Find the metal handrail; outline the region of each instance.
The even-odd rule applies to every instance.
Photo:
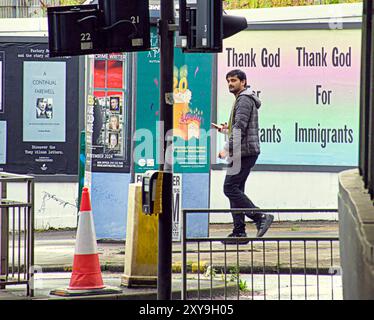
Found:
[[[182,286],[181,299],[183,300],[187,298],[187,242],[198,242],[198,246],[200,242],[209,242],[210,244],[214,241],[223,241],[229,239],[226,237],[187,237],[187,215],[195,213],[226,213],[230,212],[236,214],[255,211],[260,212],[287,213],[337,213],[338,209],[325,208],[307,209],[303,208],[297,209],[293,208],[287,209],[272,209],[246,208],[224,209],[192,208],[190,209],[183,209],[182,212],[181,231],[182,229],[181,243],[182,263],[181,267],[182,279]],[[300,241],[305,243],[305,241],[339,241],[339,237],[323,236],[325,237],[294,237],[268,237],[259,239],[255,237],[244,237],[239,239],[252,241],[252,246],[254,241],[271,242],[278,241]],[[226,253],[226,244],[225,246],[225,255]],[[238,247],[239,240],[236,245]],[[225,294],[226,292],[226,286],[225,288]]]
[[[261,238],[261,241],[269,242],[280,241],[314,241],[312,240],[330,241],[339,240],[339,237],[300,237],[297,236],[293,237],[271,237]],[[227,240],[227,237],[219,237],[201,238],[198,237],[194,238],[188,238],[187,240],[190,242],[205,242],[222,241]],[[255,237],[240,237],[240,241],[247,240],[252,241],[259,240],[259,238]]]
[[[292,208],[288,209],[272,209],[266,208],[268,209],[254,208],[244,208],[222,209],[209,209],[205,208],[199,209],[194,208],[188,209],[190,208],[186,208],[181,211],[187,213],[223,213],[228,212],[239,213],[251,212],[253,211],[258,212],[262,212],[285,213],[327,213],[325,212],[333,213],[337,213],[338,209],[332,208],[318,209],[320,208],[312,209],[308,208],[300,209],[296,209]]]
[[[34,253],[34,178],[30,176],[0,172],[0,178],[1,189],[0,200],[0,271],[1,276],[0,283],[0,289],[5,289],[5,285],[11,285],[26,284],[27,296],[34,296],[33,282],[31,281],[33,277]],[[26,183],[27,200],[24,202],[7,199],[7,185],[12,182]]]

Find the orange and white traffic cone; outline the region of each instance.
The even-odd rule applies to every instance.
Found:
[[[93,219],[90,198],[88,188],[84,186],[82,193],[76,241],[72,273],[68,290],[91,290],[104,288],[98,254],[97,247],[96,236]]]

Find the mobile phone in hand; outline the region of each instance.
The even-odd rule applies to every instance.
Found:
[[[219,130],[223,129],[222,128],[222,126],[215,123],[211,123],[212,126]]]

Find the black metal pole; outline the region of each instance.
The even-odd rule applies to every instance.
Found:
[[[182,245],[181,249],[182,253],[182,286],[181,299],[183,300],[187,300],[187,278],[186,280],[187,274],[187,247],[186,242],[187,234],[186,229],[187,231],[187,224],[186,226],[187,220],[187,214],[188,213],[183,210],[182,211]]]
[[[368,69],[370,66],[369,81],[369,91],[367,92],[369,96],[369,103],[366,107],[366,114],[367,118],[366,122],[368,135],[367,136],[367,187],[371,196],[371,199],[374,199],[374,141],[374,136],[373,138],[374,130],[374,96],[373,92],[374,86],[374,65],[373,61],[374,55],[374,38],[373,40],[374,32],[374,20],[373,1],[367,1],[368,9],[367,15],[371,17],[371,29],[370,58],[369,57],[370,64],[368,65]]]
[[[8,275],[8,259],[9,237],[9,207],[0,208],[0,275]],[[2,199],[7,200],[7,182],[0,181],[0,203]],[[6,285],[1,284],[2,280],[0,280],[0,289],[2,290],[6,288]]]
[[[174,5],[173,0],[161,0],[161,18],[159,22],[160,58],[160,118],[161,124],[160,129],[161,133],[160,146],[160,153],[164,155],[164,164],[161,160],[160,170],[165,172],[163,183],[162,212],[159,217],[158,246],[158,300],[171,300],[172,296],[172,204],[172,164],[171,160],[172,156],[171,148],[172,140],[172,133],[170,134],[173,124],[173,77],[174,55],[174,34],[170,27],[175,24],[174,11]]]
[[[359,143],[360,147],[359,156],[359,169],[364,181],[365,187],[368,187],[368,167],[369,151],[368,153],[369,145],[368,139],[369,117],[369,109],[371,93],[371,87],[370,83],[371,79],[372,62],[371,58],[372,44],[372,18],[373,0],[363,1],[362,39],[361,62],[361,83],[360,106],[360,128]]]

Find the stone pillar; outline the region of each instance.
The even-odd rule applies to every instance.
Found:
[[[359,174],[358,169],[354,169],[341,172],[339,176],[339,191],[338,198],[340,245],[340,250],[343,280],[343,298],[346,300],[353,300],[358,299],[363,300],[374,299],[374,209],[373,202],[363,184],[362,178]]]

